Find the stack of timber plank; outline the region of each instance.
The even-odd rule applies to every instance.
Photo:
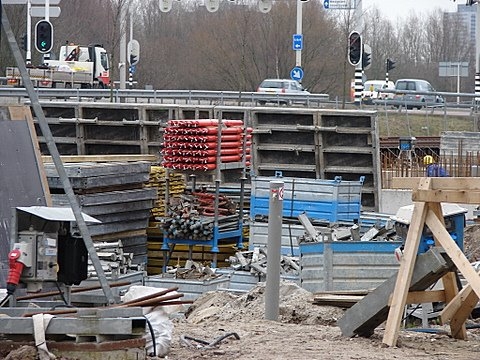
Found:
[[[151,161],[112,161],[100,162],[92,161],[64,163],[65,170],[76,195],[79,204],[83,212],[96,218],[102,222],[98,224],[87,224],[94,242],[122,242],[124,251],[133,254],[132,264],[147,264],[147,229],[151,211],[154,202],[157,198],[157,189],[153,187],[146,187],[145,184],[149,181]],[[64,193],[63,186],[53,163],[44,162],[44,166],[54,206],[70,206],[68,199]]]

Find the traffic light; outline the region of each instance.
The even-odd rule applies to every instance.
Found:
[[[363,70],[367,70],[370,67],[371,63],[371,48],[367,45],[366,44],[363,46],[362,59],[362,68]]]
[[[131,54],[129,60],[130,65],[136,65],[138,62],[138,55],[135,55]]]
[[[52,24],[46,20],[42,20],[36,23],[35,30],[35,46],[37,50],[41,53],[48,53],[51,51],[53,43],[53,29]]]
[[[25,34],[27,33],[23,34],[22,39],[21,37],[22,49],[25,51],[27,51],[27,34]]]
[[[395,62],[390,59],[387,58],[386,67],[386,72],[390,72],[389,71],[394,69],[395,67]]]
[[[354,31],[352,31],[349,36],[349,37],[348,60],[352,66],[356,66],[360,63],[362,56],[362,48],[363,50],[361,36],[358,32]]]

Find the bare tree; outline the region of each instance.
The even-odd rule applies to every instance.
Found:
[[[53,19],[56,49],[67,41],[86,45],[92,43],[103,44],[110,54],[111,78],[117,80],[120,58],[121,34],[127,33],[127,21],[122,16],[124,9],[130,9],[129,15],[133,17],[133,35],[141,44],[141,53],[135,76],[140,88],[148,84],[158,89],[189,89],[253,91],[264,78],[273,77],[286,78],[295,64],[295,53],[292,49],[292,36],[296,31],[296,1],[276,1],[268,14],[261,13],[255,0],[222,1],[217,12],[211,13],[197,1],[175,1],[169,13],[161,13],[158,0],[68,0],[62,7],[62,16]],[[453,89],[452,80],[438,77],[438,61],[468,61],[473,71],[474,64],[474,44],[465,37],[466,30],[460,21],[447,23],[442,12],[438,9],[422,18],[413,12],[405,19],[393,24],[377,10],[366,11],[363,15],[363,29],[357,29],[352,11],[325,11],[320,1],[304,2],[303,21],[304,47],[302,51],[303,85],[313,92],[328,93],[348,101],[350,96],[350,83],[354,76],[354,68],[347,63],[348,34],[353,30],[361,30],[364,42],[372,47],[372,66],[365,72],[368,78],[384,79],[386,58],[396,61],[396,67],[389,78],[412,77],[426,78],[439,89]],[[26,30],[26,6],[6,6],[9,15],[18,19],[14,30],[19,41]],[[4,67],[12,64],[12,59],[4,41],[0,48],[0,60]],[[464,90],[473,91],[473,84],[465,83]],[[40,54],[34,53],[34,63],[40,63]]]

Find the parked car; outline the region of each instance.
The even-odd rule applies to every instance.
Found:
[[[405,106],[409,109],[417,108],[420,109],[426,106],[445,102],[442,96],[435,94],[436,91],[428,81],[420,79],[398,79],[395,84],[395,89],[397,92],[395,95],[394,100],[399,102],[395,104],[396,107]],[[406,93],[401,93],[402,90],[411,91],[422,92],[422,94]]]
[[[374,100],[393,99],[395,94],[393,93],[383,93],[380,91],[385,89],[390,90],[394,90],[396,85],[391,81],[386,82],[385,80],[369,80],[364,83],[364,90],[362,94],[362,101],[366,104],[373,104]]]
[[[276,94],[302,94],[306,95],[310,94],[298,81],[289,79],[264,79],[257,89],[257,92],[261,93]],[[257,101],[261,105],[265,105],[268,101],[272,102],[276,102],[278,101],[282,104],[289,104],[292,102],[289,100],[265,99],[261,99]]]

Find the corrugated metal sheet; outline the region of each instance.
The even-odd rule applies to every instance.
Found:
[[[394,255],[394,250],[402,243],[398,242],[344,242],[304,243],[300,244],[301,287],[311,292],[349,290],[367,290],[374,289],[398,271],[399,265]]]

